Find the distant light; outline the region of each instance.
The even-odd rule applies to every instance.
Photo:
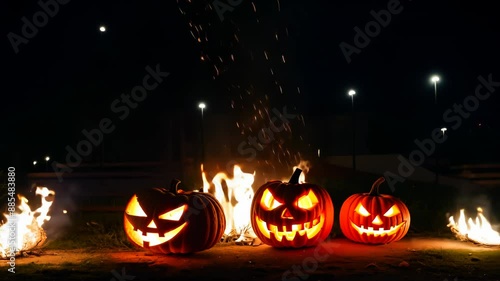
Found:
[[[439,76],[435,75],[431,77],[431,81],[434,83],[441,81],[440,80]]]
[[[100,26],[99,29],[101,32],[105,32],[106,31],[106,27],[104,26]]]
[[[349,90],[348,94],[349,96],[353,96],[357,93],[353,90]]]
[[[49,155],[48,157],[47,155],[45,158],[45,161],[49,161],[50,159]]]
[[[442,133],[444,134],[447,130],[447,128],[441,128]]]
[[[33,161],[33,165],[36,165],[37,163],[37,161]]]
[[[319,158],[321,154],[321,150],[319,148],[317,152],[318,156]]]
[[[68,213],[67,210],[63,210],[63,212],[62,210],[63,214],[67,214]]]
[[[201,109],[205,109],[206,108],[206,104],[205,103],[201,103],[197,106]]]

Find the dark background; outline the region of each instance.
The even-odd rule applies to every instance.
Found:
[[[198,101],[205,100],[211,112],[216,112],[245,123],[254,112],[252,104],[264,100],[266,106],[280,108],[286,104],[306,120],[351,113],[351,101],[347,94],[349,87],[356,88],[355,111],[368,114],[374,134],[370,140],[370,148],[373,153],[397,153],[412,150],[414,138],[427,138],[432,129],[444,125],[436,123],[436,115],[474,93],[478,77],[493,74],[493,80],[499,81],[500,24],[495,2],[425,1],[402,1],[403,11],[392,19],[359,55],[354,53],[351,64],[347,63],[339,47],[340,42],[353,43],[355,25],[362,28],[371,20],[370,10],[386,9],[388,1],[281,1],[279,12],[276,0],[254,1],[258,12],[253,12],[252,1],[245,1],[226,14],[222,23],[214,10],[207,9],[208,1],[198,1],[194,4],[180,1],[72,1],[60,7],[59,13],[15,54],[6,35],[10,32],[20,34],[23,15],[30,19],[40,8],[36,1],[2,1],[0,9],[2,22],[2,82],[0,150],[1,167],[13,166],[29,167],[34,159],[41,159],[46,153],[59,160],[65,155],[64,147],[81,139],[81,130],[96,128],[100,119],[113,116],[109,107],[112,101],[142,82],[146,66],[160,64],[162,70],[172,73],[113,133],[115,138],[150,142],[152,148],[162,146],[154,141],[166,133],[165,124],[172,112],[190,118],[199,118]],[[449,131],[448,156],[459,162],[498,162],[499,100],[497,91],[456,131]],[[191,36],[189,22],[201,25],[209,40],[199,43]],[[434,107],[434,89],[428,78],[435,73],[442,77],[438,85],[439,110]],[[313,145],[329,141],[308,135]],[[245,89],[252,89],[250,97],[239,98]],[[97,28],[102,24],[107,25],[108,32],[100,33]],[[214,65],[218,66],[221,74],[214,79]],[[270,54],[270,62],[263,58],[264,49]],[[279,93],[275,80],[284,88],[284,94]],[[274,78],[269,74],[270,66],[277,72]],[[297,135],[304,128],[296,127],[292,134]],[[286,64],[280,63],[281,54],[286,56]],[[230,62],[229,55],[234,54],[236,62]],[[200,56],[209,56],[210,60],[201,61]],[[238,34],[239,42],[235,41],[234,34]],[[281,40],[274,40],[275,32]]]

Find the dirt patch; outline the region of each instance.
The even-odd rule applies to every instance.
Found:
[[[16,277],[26,280],[113,280],[200,280],[372,280],[456,280],[500,280],[500,247],[486,247],[449,239],[411,238],[387,245],[375,246],[356,244],[344,239],[335,239],[324,243],[317,247],[302,249],[285,250],[275,249],[266,245],[254,246],[243,246],[220,244],[206,251],[188,255],[152,255],[142,250],[132,251],[116,251],[104,250],[91,252],[83,250],[46,250],[42,255],[17,258],[16,263]],[[1,265],[0,269],[6,272],[0,275],[0,280],[13,280],[5,265]]]

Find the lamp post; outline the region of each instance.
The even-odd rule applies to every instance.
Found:
[[[439,154],[440,154],[440,151],[438,150],[436,150],[436,166],[435,183],[438,184],[439,182],[439,177],[440,165],[439,167],[440,158],[441,158]],[[446,129],[448,128],[444,127],[440,129],[442,133],[443,138],[444,140],[445,132],[448,130]]]
[[[432,121],[435,122],[439,122],[438,106],[437,99],[437,84],[440,80],[440,77],[436,75],[432,75],[430,79],[431,83],[435,84],[434,85],[434,98],[435,108],[435,112],[432,116]],[[436,160],[435,179],[435,184],[438,184],[439,168],[439,153],[440,152],[436,151]],[[442,131],[444,136],[444,132],[441,128],[441,132]]]
[[[354,173],[356,170],[356,157],[355,142],[356,136],[355,123],[355,119],[354,100],[354,96],[356,93],[353,89],[349,90],[348,94],[351,98],[352,104],[352,166]]]
[[[202,102],[197,106],[201,109],[201,159],[202,165],[205,161],[205,149],[204,132],[204,109],[206,108],[206,104]]]
[[[447,130],[448,129],[444,127],[442,128],[441,129],[441,130],[444,138],[445,133]]]
[[[431,81],[434,85],[435,93],[435,103],[437,106],[437,82],[441,81],[440,80],[439,76],[435,75],[431,77]]]
[[[50,157],[48,156],[45,157],[46,165],[46,171],[48,171],[48,162],[50,159]],[[34,163],[35,165],[36,160]]]

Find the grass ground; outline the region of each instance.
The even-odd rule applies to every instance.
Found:
[[[42,255],[19,258],[16,263],[16,275],[0,274],[0,280],[45,280],[118,280],[117,276],[121,276],[123,280],[316,280],[368,280],[372,281],[387,280],[458,280],[500,280],[500,273],[498,269],[500,258],[500,248],[483,247],[446,238],[414,238],[408,237],[398,242],[381,246],[372,246],[353,243],[341,238],[333,239],[316,248],[285,250],[278,250],[265,245],[255,247],[220,244],[208,250],[190,255],[152,255],[140,249],[118,249],[114,248],[66,250],[44,249]],[[320,256],[326,258],[319,260],[314,253],[317,249]],[[6,271],[7,267],[1,265],[0,270]]]
[[[333,239],[325,245],[334,249],[328,259],[317,263],[317,269],[283,277],[283,274],[295,266],[302,266],[305,259],[314,255],[312,249],[302,249],[287,251],[278,251],[265,245],[255,247],[220,244],[206,251],[186,256],[154,256],[134,247],[128,242],[122,228],[122,212],[101,213],[97,212],[75,213],[67,215],[72,224],[65,227],[47,228],[49,238],[40,256],[19,257],[15,275],[0,273],[0,280],[113,280],[215,280],[398,280],[500,280],[500,248],[488,248],[457,241],[446,226],[448,212],[456,211],[457,206],[450,198],[454,198],[458,191],[450,187],[416,183],[408,181],[398,186],[394,194],[408,205],[412,218],[412,228],[404,240],[384,246],[370,246],[355,244],[343,239],[338,224],[338,214],[343,201],[352,193],[368,192],[376,176],[363,175],[355,178],[341,178],[334,181],[323,178],[315,179],[311,176],[311,181],[323,186],[330,192],[335,208],[335,226],[332,232]],[[381,193],[391,193],[386,184],[381,188]],[[130,278],[120,279],[123,269]],[[0,264],[0,270],[7,270],[4,264]]]

